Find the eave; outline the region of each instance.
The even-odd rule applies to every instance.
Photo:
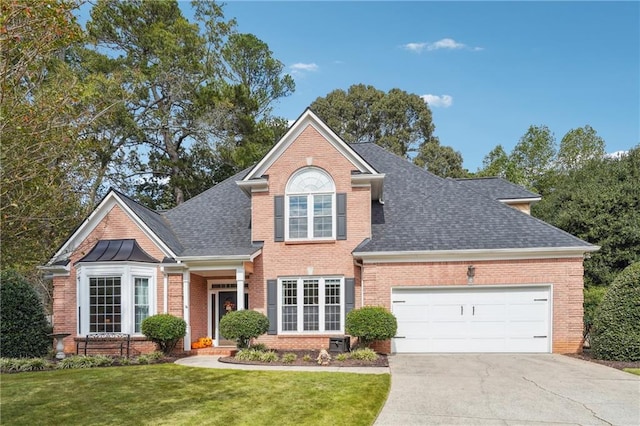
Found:
[[[396,263],[417,262],[472,261],[510,260],[533,259],[566,258],[583,258],[585,254],[599,250],[599,246],[589,245],[591,246],[528,248],[494,249],[441,250],[423,251],[397,251],[375,252],[353,252],[353,257],[360,260],[364,263]]]

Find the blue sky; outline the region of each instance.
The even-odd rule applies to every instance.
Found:
[[[626,150],[640,143],[640,2],[258,2],[230,1],[224,8],[226,18],[237,18],[239,31],[253,33],[268,44],[276,57],[283,62],[296,81],[296,93],[276,103],[274,114],[293,120],[317,98],[339,88],[345,90],[353,84],[364,83],[385,91],[397,88],[429,98],[439,142],[462,152],[466,169],[476,171],[485,155],[499,143],[509,152],[531,125],[547,125],[559,142],[568,130],[589,124],[605,139],[608,152]]]

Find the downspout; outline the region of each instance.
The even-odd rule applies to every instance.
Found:
[[[362,308],[364,305],[364,287],[363,270],[364,266],[363,263],[358,263],[354,258],[354,265],[360,268],[360,272],[361,290],[361,303],[360,307]]]
[[[162,266],[163,278],[163,313],[168,313],[168,274],[164,269]]]

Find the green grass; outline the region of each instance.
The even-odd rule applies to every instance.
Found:
[[[640,375],[640,368],[625,368],[624,371],[637,375]]]
[[[390,383],[390,375],[311,372],[251,371],[207,369],[180,366],[172,364],[102,368],[11,374],[1,374],[0,420],[2,424],[21,425],[79,424],[176,425],[299,425],[303,424],[322,425],[348,424],[353,425],[369,425],[373,423],[388,394]]]

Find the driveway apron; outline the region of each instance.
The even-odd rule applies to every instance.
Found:
[[[404,354],[389,357],[392,379],[390,395],[375,424],[380,425],[535,425],[640,425],[640,377],[612,368],[566,356],[550,354]]]

